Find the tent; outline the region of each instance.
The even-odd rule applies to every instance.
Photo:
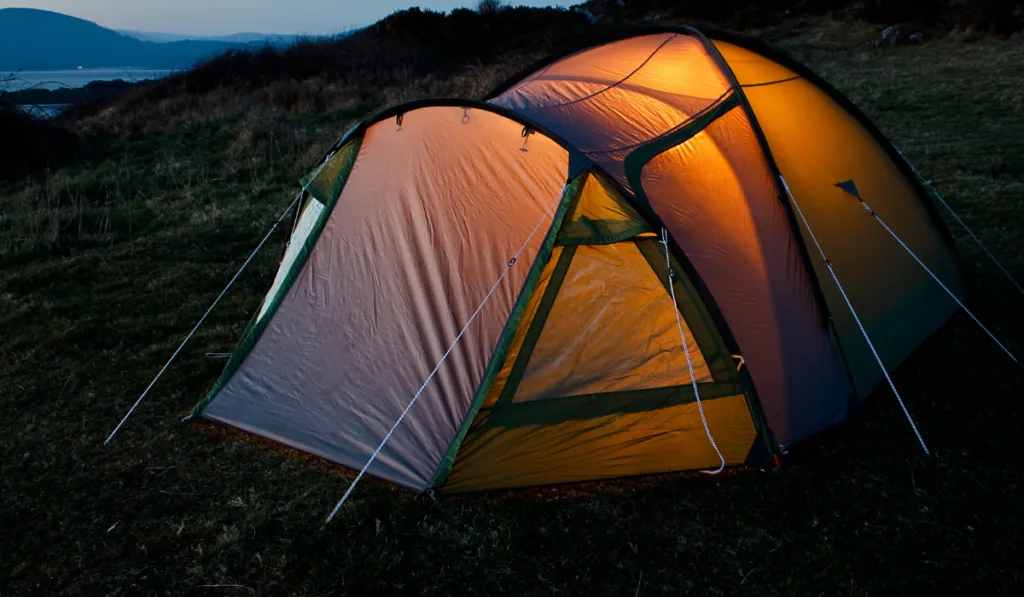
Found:
[[[193,412],[415,490],[469,491],[770,462],[790,446],[849,418],[895,368],[963,306],[959,267],[949,234],[911,167],[861,112],[808,69],[752,40],[676,28],[623,36],[550,59],[502,86],[486,102],[441,99],[412,102],[379,113],[348,132],[317,169],[304,178],[301,209],[276,278],[212,391]]]

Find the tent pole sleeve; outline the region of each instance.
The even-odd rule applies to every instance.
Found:
[[[509,261],[497,279],[479,305],[415,394],[405,409],[398,418],[352,482],[320,528],[320,532],[330,523],[347,500],[361,479],[383,449],[390,438],[413,407],[439,370],[442,365],[497,289],[517,262],[522,253],[561,200],[568,185],[566,185],[546,210],[522,245]]]
[[[943,198],[935,188],[931,181],[924,178],[914,165],[910,162],[899,148],[893,145],[893,147],[913,172],[923,186],[926,187],[931,194],[949,213],[952,217],[968,234],[990,259],[1010,282],[1024,295],[1024,288],[1010,273],[974,232]]]
[[[956,295],[920,258],[880,217],[860,196],[853,195],[865,209],[886,231],[925,271],[977,324],[1016,364],[1018,360],[1012,353],[979,319]]]
[[[328,163],[331,156],[328,156],[308,182],[278,219],[228,283],[198,322],[129,410],[103,444],[105,446],[109,444],[162,376],[179,355],[185,346],[197,332],[211,313],[274,233],[287,216],[303,198],[308,188]]]
[[[815,235],[784,178],[780,177],[780,181],[815,246],[826,265],[829,272],[866,342],[882,371],[900,406],[925,454],[930,456],[930,452],[915,422],[897,389],[889,373],[861,321],[837,275],[831,262],[827,257],[820,243]]]

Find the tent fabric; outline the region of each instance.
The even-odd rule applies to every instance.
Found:
[[[962,300],[962,290],[954,257],[912,185],[863,126],[815,84],[767,58],[733,44],[715,42],[737,76],[765,134],[776,163],[827,254],[888,369],[896,367],[959,308],[937,287],[926,272],[871,218],[854,196],[836,185],[849,182],[857,187],[860,196]],[[885,381],[882,373],[834,284],[822,285],[859,396],[864,398]],[[818,279],[829,280],[827,269],[819,254],[811,254]]]
[[[604,178],[596,176],[588,176],[575,209],[568,220],[564,223],[556,240],[560,245],[577,244],[601,244],[618,242],[643,233],[653,233],[653,229],[631,204]]]
[[[577,148],[621,182],[625,180],[621,160],[629,150],[671,131],[705,109],[730,90],[729,83],[698,39],[673,32],[626,39],[581,52],[557,61],[491,101],[539,123],[567,139]],[[625,121],[629,126],[615,126]]]
[[[495,383],[475,419],[443,488],[447,491],[466,491],[704,467],[719,463],[700,421],[668,287],[668,274],[658,241],[642,231],[634,238],[613,243],[600,242],[563,247],[547,265]],[[679,310],[703,401],[723,403],[713,408],[712,432],[733,465],[745,461],[758,434],[742,384],[724,344],[678,263],[673,260]],[[610,212],[625,199],[599,176],[590,174],[564,227],[568,227],[581,215]]]
[[[310,238],[322,216],[325,205],[311,196],[303,209],[293,232],[289,240],[287,248],[274,281],[263,303],[257,316],[257,323],[262,321],[271,308],[286,282],[288,276]]]
[[[746,114],[737,106],[690,139],[654,157],[642,170],[640,183],[655,212],[662,219],[708,287],[729,323],[747,361],[769,423],[780,443],[790,444],[845,417],[849,397],[843,371],[829,344],[825,318],[816,301],[809,272],[803,266],[793,234]]]
[[[669,33],[628,39],[599,46],[557,61],[491,101],[542,123],[564,137],[613,174],[621,172],[626,190],[650,206],[676,239],[708,287],[747,358],[757,391],[778,441],[789,445],[843,418],[850,398],[843,368],[830,346],[825,314],[815,295],[813,274],[804,262],[772,176],[751,124],[739,105],[737,92],[700,39],[690,35]],[[663,146],[668,145],[658,156],[646,155]],[[639,181],[631,168],[644,171]],[[629,127],[616,126],[625,118]],[[710,112],[712,122],[701,121]]]
[[[316,246],[274,317],[238,370],[201,415],[225,422],[352,467],[361,468],[465,324],[530,232],[559,197],[568,166],[568,152],[550,140],[535,134],[528,152],[522,152],[521,125],[495,114],[474,110],[466,123],[463,108],[437,107],[407,113],[400,127],[393,121],[379,122],[367,130],[353,170]],[[425,490],[460,425],[539,245],[539,237],[525,251],[424,392],[418,404],[389,441],[368,472],[413,489]],[[515,177],[495,177],[493,172],[515,172]]]
[[[200,415],[226,383],[230,381],[241,366],[278,309],[301,272],[327,222],[327,216],[336,204],[339,192],[328,196],[326,207],[320,213],[311,230],[301,232],[298,227],[294,232],[274,284],[264,299],[260,309],[251,320],[217,382],[204,399],[192,409],[192,416]],[[350,176],[363,139],[359,137],[349,141],[332,152],[331,160],[338,164],[337,171],[333,173],[332,188],[340,189]],[[306,180],[303,184],[304,188],[311,186],[312,180]],[[305,235],[300,243],[299,234]],[[289,256],[288,250],[297,251]],[[309,207],[315,199],[310,198]]]
[[[634,243],[617,243],[607,245],[579,247],[563,280],[512,401],[516,402],[684,385],[691,382],[674,314],[663,286]],[[683,323],[698,383],[712,381],[710,370],[688,327]]]
[[[719,464],[696,405],[699,394],[710,430],[728,465],[757,464],[844,419],[883,379],[820,255],[807,251],[808,231],[793,215],[795,199],[828,256],[888,368],[896,367],[958,308],[860,205],[852,189],[959,295],[963,292],[949,238],[919,188],[865,117],[804,67],[755,44],[681,28],[634,35],[580,50],[537,67],[487,100],[422,100],[390,108],[351,129],[325,161],[302,180],[308,195],[273,283],[214,388],[193,412],[337,462],[415,490],[472,491],[714,467]],[[423,392],[374,460],[370,458],[422,386]],[[678,315],[694,367],[692,380],[676,322]]]
[[[552,423],[545,421],[532,424],[527,420],[488,425],[488,419],[497,416],[493,411],[482,411],[481,432],[466,442],[444,489],[448,493],[568,482],[717,467],[720,461],[710,444],[701,423],[696,404],[666,397],[659,398],[666,406],[649,411],[601,414],[581,421],[568,420]],[[737,395],[705,400],[703,405],[710,428],[728,465],[743,464],[757,436],[744,397]],[[597,398],[583,397],[583,402],[597,403]],[[677,395],[687,394],[685,388],[676,388]],[[572,405],[583,411],[585,406]]]

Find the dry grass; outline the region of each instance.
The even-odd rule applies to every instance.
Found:
[[[1024,420],[1020,403],[1021,369],[1010,367],[982,334],[961,317],[920,350],[896,376],[937,456],[924,460],[890,395],[881,391],[864,417],[800,447],[779,472],[744,471],[715,478],[670,476],[429,500],[374,481],[365,483],[325,535],[314,531],[351,478],[351,472],[221,427],[177,421],[210,387],[224,362],[204,359],[205,352],[229,351],[273,276],[282,238],[264,253],[110,448],[99,447],[106,435],[290,199],[298,177],[355,119],[376,105],[338,89],[336,103],[279,112],[265,103],[235,105],[212,90],[196,104],[170,98],[134,113],[123,105],[85,119],[80,126],[98,136],[95,152],[84,162],[0,188],[0,595],[270,594],[488,594],[743,595],[1014,594],[1020,591],[1022,466],[1015,448]],[[1020,278],[1024,278],[1024,111],[1024,47],[1018,39],[967,45],[945,40],[896,50],[874,50],[850,27],[819,25],[779,41],[852,96],[904,149]],[[973,281],[973,304],[1004,338],[1024,339],[1023,297],[1014,295],[968,243],[961,243]],[[423,94],[477,94],[501,76],[492,70],[449,77],[417,76],[383,88],[373,101],[391,102]]]

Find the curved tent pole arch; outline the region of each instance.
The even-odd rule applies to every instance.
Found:
[[[546,136],[570,153],[570,171],[567,176],[567,183],[589,169],[598,174],[618,192],[627,198],[633,195],[603,167],[593,162],[562,136],[518,113],[486,101],[460,98],[431,98],[410,101],[384,109],[364,119],[350,129],[327,153],[334,154],[351,139],[359,136],[376,123],[408,113],[420,108],[445,106],[475,109],[491,112],[505,117]],[[685,273],[690,279],[728,347],[735,354],[740,354],[739,345],[727,321],[707,286],[677,242],[670,236],[669,241],[671,254],[680,264]],[[648,206],[632,202],[653,225],[662,226],[661,218]],[[759,411],[763,411],[752,379],[748,383],[752,399]],[[769,429],[767,431],[773,451],[781,452]],[[494,96],[493,91],[488,97]]]
[[[635,26],[593,36],[582,42],[571,44],[537,61],[514,74],[490,91],[485,97],[487,101],[507,91],[532,74],[574,54],[599,46],[639,36],[666,33],[684,34],[700,40],[721,41],[752,51],[785,67],[815,85],[865,128],[899,170],[914,190],[920,201],[937,227],[944,240],[956,258],[958,268],[963,272],[963,263],[952,236],[925,187],[911,165],[867,115],[843,94],[808,67],[781,51],[759,39],[712,29],[696,29],[686,26]],[[742,91],[728,65],[723,68],[720,53],[713,48],[708,51],[726,76],[732,79],[738,90]]]

